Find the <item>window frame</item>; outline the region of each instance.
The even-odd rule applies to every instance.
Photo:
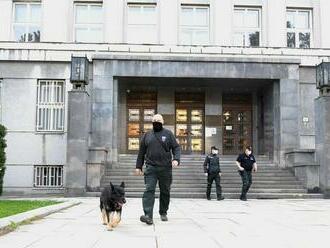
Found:
[[[11,30],[12,34],[11,36],[13,41],[18,42],[25,42],[23,43],[29,42],[38,43],[42,42],[43,22],[43,13],[42,2],[30,1],[16,1],[18,2],[13,2],[12,7],[12,15]],[[16,23],[15,18],[16,20],[16,5],[27,5],[29,19],[31,16],[31,5],[40,5],[40,22],[36,23],[32,23],[30,19],[29,22],[21,23]],[[20,26],[25,27],[25,34],[28,29],[29,31],[30,26],[36,26],[36,24],[38,24],[40,31],[40,40],[38,41],[30,41],[26,40],[29,39],[26,37],[24,41],[20,41],[16,40],[15,30],[15,26]]]
[[[66,80],[62,79],[38,79],[37,84],[36,91],[37,89],[36,96],[36,109],[35,128],[35,132],[37,133],[44,134],[42,133],[51,134],[62,134],[65,132],[66,110]],[[62,83],[62,94],[63,102],[45,102],[43,103],[39,102],[41,89],[40,91],[40,83],[42,82],[53,82],[52,86],[54,89],[54,83]],[[45,128],[43,129],[39,127],[39,110],[43,107],[46,109],[50,109],[51,111],[49,124],[50,128],[55,126],[53,122],[52,114],[53,109],[52,106],[53,104],[53,107],[57,105],[62,111],[62,120],[61,125],[62,129],[58,130],[52,128],[48,129]],[[52,91],[52,95],[53,97],[54,90],[53,88]]]
[[[286,8],[286,47],[289,48],[308,49],[314,47],[313,36],[313,9],[307,8]],[[309,27],[308,29],[304,29],[293,27],[295,28],[289,28],[287,27],[288,17],[288,12],[294,12],[295,19],[299,12],[308,12],[309,20]],[[310,46],[307,48],[301,48],[300,46],[300,42],[299,33],[310,33]],[[295,35],[295,46],[293,47],[289,47],[288,44],[288,33],[294,33]]]
[[[234,46],[245,47],[262,47],[263,43],[263,37],[262,16],[262,10],[263,12],[262,6],[234,6],[233,13],[233,23],[232,43]],[[234,24],[235,12],[236,10],[240,10],[244,11],[244,20],[248,11],[257,11],[258,13],[258,28],[238,27],[237,28]],[[248,39],[246,38],[250,32],[259,32],[259,44],[258,46],[254,46],[248,45]],[[245,44],[240,45],[236,45],[235,42],[235,37],[236,33],[243,33],[243,43]]]
[[[104,26],[105,28],[104,21],[104,7],[102,2],[74,2],[73,5],[73,42],[76,43],[97,43],[101,44],[104,43],[104,37],[105,39],[104,32]],[[82,23],[84,24],[76,23],[77,7],[78,6],[87,6],[88,10],[88,13],[89,13],[91,6],[99,6],[101,7],[102,17],[102,22],[100,23],[90,23],[90,14],[88,14],[88,19],[88,23]],[[93,26],[96,27],[100,26],[101,28],[101,41],[77,41],[76,29],[78,26],[87,28],[88,32],[90,32],[90,31]]]
[[[160,40],[160,10],[159,5],[157,1],[143,2],[145,1],[127,1],[125,4],[126,15],[125,16],[125,37],[126,43],[131,44],[159,44]],[[129,38],[129,30],[130,26],[141,26],[139,27],[153,26],[153,24],[129,24],[129,16],[130,6],[140,6],[138,7],[152,6],[155,8],[155,18],[156,24],[154,24],[156,32],[155,33],[155,39],[153,42],[147,41],[148,42],[134,41],[130,41]]]
[[[179,6],[179,11],[178,34],[178,44],[181,45],[203,46],[207,46],[211,44],[211,15],[210,17],[211,12],[210,5],[208,4],[193,4],[181,3]],[[195,32],[201,30],[206,30],[206,28],[197,27],[194,25],[183,25],[182,22],[182,9],[185,8],[193,8],[194,15],[195,15],[196,9],[207,9],[207,22],[208,42],[205,44],[195,42],[194,38],[195,36]],[[192,40],[189,44],[184,42],[183,43],[182,34],[184,29],[189,29],[193,30],[193,36]]]
[[[62,165],[34,165],[33,168],[33,188],[44,188],[59,189],[64,188],[64,166]],[[54,171],[54,175],[51,174],[52,169],[56,169],[61,172],[61,173],[60,177],[58,172],[57,174],[57,178]],[[52,181],[51,182],[53,176],[54,184],[56,185],[50,185]],[[45,168],[47,171],[46,178],[44,173]],[[44,182],[45,177],[46,179],[46,183],[44,183]],[[39,172],[38,174],[38,170],[39,168]]]

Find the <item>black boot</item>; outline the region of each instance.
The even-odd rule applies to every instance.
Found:
[[[140,218],[140,221],[147,224],[148,225],[152,225],[153,223],[153,219],[150,217],[146,215],[142,215]]]

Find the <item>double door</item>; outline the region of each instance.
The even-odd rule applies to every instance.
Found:
[[[229,96],[224,96],[223,101],[223,154],[227,154],[229,155],[241,153],[243,152],[246,146],[252,146],[252,109],[251,96],[247,95],[231,95]]]
[[[204,119],[205,98],[204,93],[196,92],[195,93],[191,92],[177,92],[175,98],[176,103],[175,104],[175,134],[183,154],[204,154],[204,130],[205,126]]]

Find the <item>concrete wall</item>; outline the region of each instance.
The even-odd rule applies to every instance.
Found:
[[[210,7],[210,40],[209,45],[221,45],[228,46],[232,44],[233,24],[233,6],[256,6],[262,8],[262,29],[261,46],[270,47],[286,47],[286,7],[303,8],[313,9],[313,47],[330,48],[330,35],[327,30],[328,16],[330,9],[329,1],[325,0],[280,0],[272,1],[250,0],[226,0],[220,1],[216,0],[202,1],[191,0],[193,1],[183,1],[185,3],[207,3]],[[49,42],[74,42],[73,29],[73,1],[61,0],[54,1],[50,0],[42,0],[43,19],[41,40]],[[103,1],[104,18],[104,27],[103,38],[105,43],[123,43],[127,42],[126,26],[127,14],[127,8],[126,1],[122,0],[114,1]],[[182,1],[175,0],[169,1],[158,1],[158,43],[170,45],[179,44],[179,22],[180,4]],[[0,34],[0,41],[9,41],[13,39],[12,30],[12,0],[0,0],[0,7],[1,11],[0,20],[1,25]],[[57,17],[61,12],[61,18]]]
[[[299,75],[300,100],[299,107],[300,105],[299,119],[300,139],[299,143],[301,149],[315,149],[315,104],[314,99],[318,97],[319,94],[316,88],[316,78],[315,68],[309,67],[300,67],[299,70],[300,77]]]
[[[67,129],[65,123],[65,129],[63,133],[55,134],[44,134],[36,132],[36,109],[37,79],[62,79],[66,80],[66,92],[71,88],[69,81],[69,65],[66,63],[46,63],[0,62],[0,76],[3,84],[2,115],[2,124],[8,128],[7,142],[8,146],[6,150],[7,154],[7,159],[6,164],[7,168],[4,180],[4,189],[5,193],[9,191],[26,192],[30,191],[33,186],[33,165],[64,165],[66,162],[66,137]]]

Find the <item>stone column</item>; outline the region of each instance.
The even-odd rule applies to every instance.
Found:
[[[69,92],[68,99],[68,124],[67,147],[66,183],[66,194],[69,196],[77,196],[84,195],[86,191],[87,171],[86,163],[88,158],[88,139],[90,127],[90,113],[89,94],[84,90],[73,90]]]
[[[158,88],[157,105],[157,112],[163,115],[164,120],[165,124],[164,126],[169,129],[175,134],[175,89],[173,88],[164,88],[160,87]]]
[[[221,124],[222,116],[222,91],[216,88],[206,88],[205,101],[205,153],[209,152],[211,146],[217,146],[219,149],[219,153],[223,155],[222,138],[222,122]]]
[[[278,133],[275,134],[275,137],[279,138],[278,142],[279,143],[275,142],[275,146],[278,150],[279,160],[278,162],[279,166],[284,167],[285,165],[285,153],[288,149],[297,148],[299,147],[299,67],[295,65],[289,65],[288,70],[289,78],[285,79],[281,79],[279,85],[279,105],[277,114],[277,118],[281,121],[278,127]]]
[[[322,95],[315,99],[315,113],[316,131],[315,129],[316,135],[316,159],[320,164],[320,187],[326,198],[330,198],[330,138],[330,88],[328,95]]]

